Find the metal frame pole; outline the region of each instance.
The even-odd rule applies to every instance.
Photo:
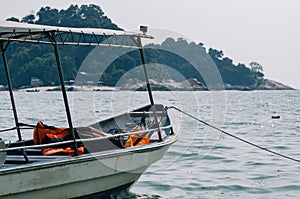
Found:
[[[59,53],[58,46],[56,40],[56,36],[54,32],[51,35],[51,39],[52,39],[54,43],[53,44],[56,60],[57,63],[57,67],[59,75],[61,87],[62,92],[66,111],[68,123],[71,133],[72,138],[74,141],[74,147],[75,155],[79,155],[78,150],[75,133],[74,130],[71,117],[70,109],[69,107],[67,95],[65,87],[64,80],[61,63]]]
[[[8,66],[6,57],[5,52],[9,44],[8,42],[4,48],[3,42],[0,42],[0,45],[3,62],[4,65],[7,82],[8,87],[9,91],[10,98],[13,111],[14,118],[17,132],[19,142],[20,141],[22,141],[22,137],[19,124],[18,116],[14,98],[12,85],[9,71],[9,67]],[[22,151],[24,158],[27,163],[29,163],[29,160],[27,155],[25,151],[22,148]]]
[[[141,39],[142,38],[138,37],[137,40],[139,48],[139,50],[143,67],[145,78],[147,86],[148,95],[149,95],[150,102],[153,108],[154,118],[155,122],[158,126],[157,125],[158,131],[158,135],[159,141],[162,141],[161,130],[160,132],[159,124],[156,112],[156,110],[154,102],[151,88],[148,74],[147,69],[145,58],[142,46]]]
[[[146,84],[149,97],[151,105],[154,105],[154,101],[153,99],[152,92],[151,88],[148,74],[145,60],[144,53],[142,48],[139,49],[139,50],[142,62],[144,74],[145,76]]]
[[[18,118],[17,111],[14,98],[12,84],[11,85],[11,80],[9,70],[6,58],[5,52],[8,46],[8,44],[5,48],[3,45],[3,42],[0,43],[1,47],[1,52],[6,75],[7,83],[9,91],[11,103],[13,111],[14,118],[17,131],[19,141],[23,140],[22,139],[22,136],[20,131]]]

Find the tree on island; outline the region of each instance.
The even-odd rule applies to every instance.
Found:
[[[261,77],[265,76],[263,74],[263,66],[257,62],[253,61],[249,63],[249,65],[251,69],[256,75],[257,77]]]

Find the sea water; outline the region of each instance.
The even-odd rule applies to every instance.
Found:
[[[174,110],[169,110],[174,122],[175,132],[180,134],[179,139],[170,149],[162,159],[151,166],[131,188],[129,193],[123,198],[161,198],[165,199],[180,198],[298,198],[300,194],[300,163],[277,156],[249,145],[216,130],[210,128],[202,123]],[[175,106],[186,112],[227,132],[263,147],[300,160],[300,91],[294,91],[217,91],[211,92],[207,91],[199,92],[153,92],[154,100],[170,106]],[[76,126],[89,124],[125,111],[131,110],[148,103],[147,92],[118,91],[118,92],[68,92],[73,121]],[[63,100],[60,92],[15,92],[15,97],[19,120],[24,123],[33,124],[40,120],[49,125],[67,126],[67,123]],[[0,129],[8,128],[14,126],[13,114],[7,92],[0,92]],[[4,139],[17,139],[16,132],[2,132],[0,136]],[[27,139],[32,137],[32,130],[23,130],[23,136]],[[273,119],[272,116],[275,116],[280,119]]]

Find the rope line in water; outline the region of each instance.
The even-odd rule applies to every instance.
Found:
[[[287,159],[300,163],[300,160],[298,159],[293,158],[289,156],[276,152],[266,148],[253,143],[244,139],[227,132],[206,122],[182,110],[178,108],[173,106],[168,106],[170,107],[166,107],[166,109],[174,109],[196,120],[216,130],[221,132],[222,133],[234,138],[243,142],[247,144],[255,147],[273,154],[281,157]]]

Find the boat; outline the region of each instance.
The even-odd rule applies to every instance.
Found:
[[[39,92],[40,90],[36,88],[37,89],[27,89],[26,92]]]
[[[74,28],[49,26],[3,21],[0,24],[0,45],[14,119],[15,126],[0,130],[0,133],[11,131],[16,131],[19,140],[6,142],[0,138],[0,197],[12,199],[41,198],[45,199],[66,198],[89,198],[95,196],[100,197],[119,193],[121,191],[128,190],[151,165],[162,158],[168,150],[178,139],[178,134],[173,131],[172,122],[167,109],[163,104],[155,104],[151,90],[142,46],[141,39],[153,38],[145,33],[145,26],[141,26],[142,33],[136,33],[123,31],[89,28]],[[143,65],[150,104],[146,105],[112,117],[82,126],[74,126],[66,92],[58,48],[67,45],[121,47],[137,49],[140,53]],[[50,126],[40,121],[35,124],[20,123],[14,97],[14,90],[11,82],[8,64],[6,58],[6,50],[11,43],[24,43],[52,45],[54,50],[68,125],[67,127]],[[22,131],[31,127],[33,131],[32,139],[23,139]],[[117,37],[128,38],[135,45],[119,44]]]

